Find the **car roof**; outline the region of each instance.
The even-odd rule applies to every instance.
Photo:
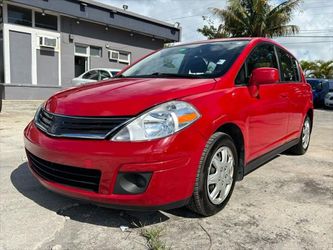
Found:
[[[285,47],[272,39],[263,37],[234,37],[230,38],[221,38],[205,40],[201,40],[192,42],[187,42],[181,43],[183,42],[178,43],[174,43],[172,47],[184,46],[189,45],[202,44],[206,44],[218,42],[229,41],[249,41],[249,44],[256,44],[260,42],[267,42],[275,45],[283,49],[293,56],[295,59],[296,57],[290,51],[290,50]]]
[[[271,39],[262,37],[235,37],[231,38],[219,38],[206,40],[202,40],[191,42],[187,42],[181,43],[183,42],[175,43],[174,42],[174,46],[179,46],[197,44],[206,44],[218,42],[229,41],[242,41],[261,42],[270,42],[275,44],[281,46],[280,44]]]

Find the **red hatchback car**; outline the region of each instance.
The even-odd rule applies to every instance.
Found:
[[[47,188],[65,195],[125,209],[166,209],[185,205],[201,215],[208,216],[220,211],[228,202],[237,181],[278,154],[287,150],[297,154],[304,154],[309,146],[313,117],[312,89],[306,82],[298,62],[287,50],[271,40],[263,38],[243,38],[213,40],[174,46],[160,50],[145,57],[123,71],[114,79],[65,90],[49,98],[37,111],[34,120],[24,129],[25,145],[30,169],[36,178]]]

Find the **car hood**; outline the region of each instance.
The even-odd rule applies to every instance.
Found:
[[[136,115],[145,110],[155,105],[175,99],[208,91],[214,88],[215,83],[215,79],[186,79],[154,78],[126,78],[118,79],[119,78],[81,86],[68,89],[58,93],[48,99],[45,105],[46,110],[53,113],[72,116],[127,116]]]

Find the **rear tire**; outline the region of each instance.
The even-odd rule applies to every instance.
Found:
[[[311,133],[311,129],[312,125],[311,124],[311,120],[309,116],[306,116],[302,128],[301,136],[300,136],[298,144],[297,144],[288,150],[288,152],[289,152],[296,155],[302,155],[306,153],[308,149],[310,143]]]
[[[212,135],[208,141],[203,152],[199,165],[193,194],[188,206],[188,208],[197,213],[204,216],[210,216],[218,212],[223,209],[229,200],[232,194],[237,176],[238,162],[237,150],[231,137],[225,133],[217,132]]]

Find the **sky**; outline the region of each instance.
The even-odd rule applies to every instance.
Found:
[[[304,0],[297,11],[294,12],[293,19],[290,24],[299,25],[300,31],[295,37],[282,37],[274,39],[287,48],[300,60],[333,60],[333,0]],[[128,5],[128,10],[137,13],[173,24],[179,22],[182,29],[182,34],[181,41],[186,42],[207,39],[197,32],[197,29],[207,23],[202,17],[211,18],[217,25],[218,21],[209,11],[209,7],[224,8],[227,4],[227,0],[134,0],[97,0],[97,1],[117,7],[121,8],[124,4]],[[274,5],[283,1],[281,0],[271,0],[270,3]]]

